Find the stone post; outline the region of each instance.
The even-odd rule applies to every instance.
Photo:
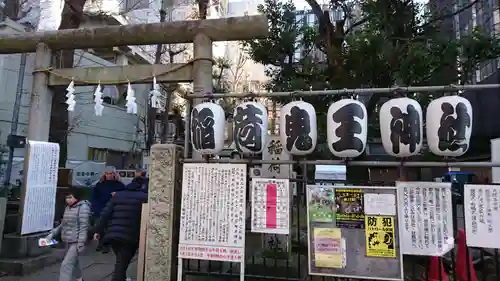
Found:
[[[183,157],[182,147],[171,144],[156,144],[151,147],[149,194],[148,204],[149,206],[149,218],[146,233],[145,260],[144,267],[144,280],[151,281],[166,281],[175,280],[177,273],[177,258],[179,231],[180,208],[181,200],[182,166],[180,162]]]
[[[212,61],[213,57],[212,46],[212,40],[205,34],[200,33],[195,36],[193,42],[194,46],[193,47],[194,58],[195,60],[193,63],[193,85],[195,94],[203,94],[212,93],[213,89],[213,82]],[[192,158],[197,159],[202,159],[202,155],[193,150]],[[203,99],[194,99],[193,103],[193,107],[201,103]],[[186,113],[191,115],[191,112]]]
[[[49,73],[45,71],[50,67],[51,61],[51,51],[48,46],[42,43],[38,43],[36,48],[35,63],[34,68],[32,93],[31,94],[31,102],[29,111],[28,132],[28,139],[38,141],[48,141],[49,135],[49,130],[51,114],[52,94],[48,86],[48,79]]]

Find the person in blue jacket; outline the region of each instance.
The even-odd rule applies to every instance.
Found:
[[[114,167],[106,167],[104,174],[96,185],[93,190],[91,202],[93,217],[94,224],[98,224],[98,220],[103,209],[108,202],[111,198],[112,194],[120,190],[124,190],[125,186],[119,179],[118,175]],[[100,242],[95,250],[105,253],[109,252],[109,248]]]
[[[94,229],[94,239],[101,241],[106,244],[110,244],[116,257],[115,266],[112,281],[122,281],[126,280],[126,272],[130,262],[138,249],[139,245],[142,205],[147,202],[148,195],[144,188],[145,178],[135,178],[131,183],[127,185],[126,190],[118,191],[114,194],[101,213],[99,222]],[[104,236],[100,235],[105,228]]]

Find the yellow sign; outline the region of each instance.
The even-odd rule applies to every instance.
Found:
[[[394,217],[388,216],[366,216],[365,219],[366,247],[366,255],[370,257],[379,257],[394,258],[396,257],[395,240],[395,234]]]
[[[345,258],[345,248],[343,240],[341,236],[341,229],[337,228],[313,228],[314,250],[314,261],[315,267],[334,268],[344,268],[346,263]]]

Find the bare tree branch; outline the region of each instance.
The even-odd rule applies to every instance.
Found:
[[[229,68],[229,72],[230,72],[232,77],[232,81],[230,81],[232,90],[236,91],[239,85],[244,74],[244,67],[248,59],[248,57],[245,52],[241,49],[240,48],[238,57],[235,63]]]

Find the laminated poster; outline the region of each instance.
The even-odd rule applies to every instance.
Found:
[[[464,190],[464,201],[468,203],[465,209],[465,226],[467,245],[471,247],[485,248],[500,249],[500,186],[496,185],[465,185]]]
[[[364,210],[366,215],[375,215],[396,216],[396,195],[392,194],[364,193]]]
[[[336,188],[335,191],[336,215],[335,215],[337,227],[342,228],[364,228],[364,196],[363,198],[364,191],[361,189],[348,189]]]
[[[314,259],[316,267],[331,268],[344,268],[346,264],[345,246],[345,242],[341,236],[341,229],[335,228],[313,228],[314,244]]]
[[[336,208],[334,192],[332,187],[317,186],[309,190],[308,207],[309,218],[310,222],[320,222],[333,223],[335,219],[335,212]]]
[[[366,229],[366,255],[369,257],[396,258],[394,217],[388,216],[366,216],[366,223],[365,221]]]

